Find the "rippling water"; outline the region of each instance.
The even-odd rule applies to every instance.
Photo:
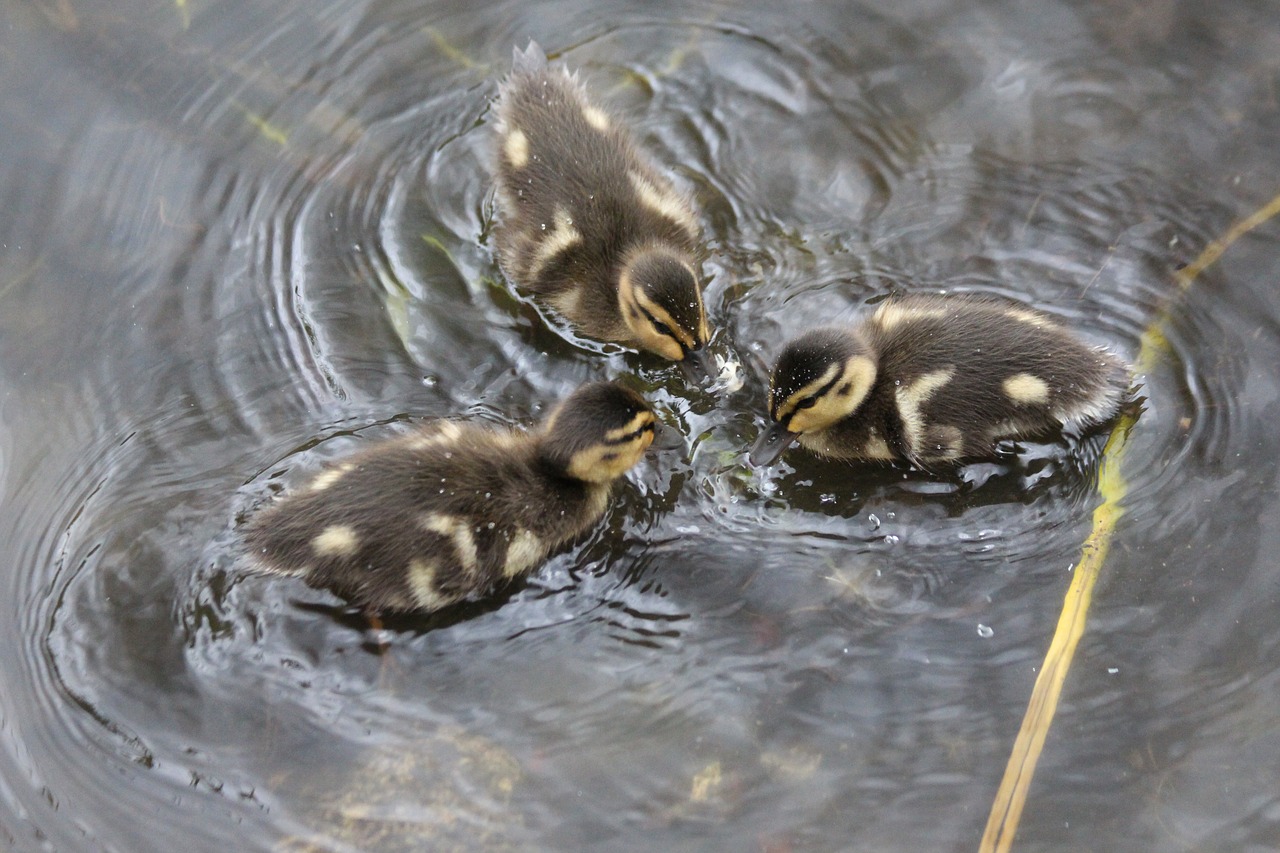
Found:
[[[793,452],[767,476],[747,469],[743,450],[764,425],[765,369],[784,338],[817,321],[850,318],[895,289],[1000,292],[1044,309],[1126,356],[1175,293],[1174,271],[1278,190],[1280,20],[1269,2],[834,3],[756,9],[747,4],[232,3],[42,0],[0,10],[0,553],[0,846],[21,850],[971,850],[977,842],[1095,505],[1097,443],[1033,445],[1013,463],[975,464],[941,477],[890,467],[831,466]],[[1145,406],[1126,456],[1127,507],[1025,811],[1015,850],[1269,850],[1280,844],[1280,629],[1277,625],[1280,225],[1269,223],[1238,244],[1171,307],[1168,358],[1138,381]],[[586,378],[633,374],[688,443],[641,464],[598,529],[504,597],[445,616],[394,621],[381,656],[358,615],[326,592],[243,573],[234,558],[238,522],[318,464],[413,421],[446,413],[525,423]],[[741,358],[747,383],[729,396],[691,385],[678,369],[556,329],[504,281],[493,258],[489,103],[514,47],[532,37],[581,73],[699,202],[710,250],[704,269],[718,352]]]

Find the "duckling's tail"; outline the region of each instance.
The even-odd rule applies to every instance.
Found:
[[[547,65],[547,58],[545,52],[536,42],[531,39],[526,49],[522,51],[518,48],[513,48],[513,73],[535,73],[543,70]]]

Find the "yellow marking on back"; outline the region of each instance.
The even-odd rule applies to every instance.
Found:
[[[422,450],[428,448],[452,443],[462,436],[463,430],[459,425],[450,421],[440,421],[422,434],[411,439],[407,447],[413,450]]]
[[[1056,328],[1055,324],[1051,321],[1044,317],[1031,311],[1023,309],[1006,309],[1004,313],[1006,317],[1014,320],[1032,325],[1039,328]]]
[[[592,127],[599,131],[604,132],[608,130],[610,123],[608,115],[600,109],[590,105],[584,105],[582,109],[582,115],[586,122]]]
[[[527,135],[518,128],[511,127],[503,145],[504,153],[511,166],[516,169],[523,169],[529,162],[529,145]]]
[[[416,558],[408,563],[408,583],[418,607],[428,610],[438,609],[450,601],[438,592],[436,582],[436,564],[430,561]]]
[[[312,548],[318,557],[351,557],[359,551],[359,538],[354,528],[348,525],[329,525],[312,541]]]
[[[1029,373],[1018,373],[1005,379],[1002,384],[1002,388],[1007,397],[1016,404],[1023,405],[1039,405],[1047,402],[1050,395],[1050,388],[1044,380]]]
[[[476,545],[470,523],[464,518],[441,513],[426,513],[420,519],[419,524],[425,529],[449,538],[453,545],[456,557],[462,567],[469,572],[474,572],[478,566]]]
[[[551,228],[541,238],[534,255],[527,275],[529,279],[535,279],[550,262],[559,254],[581,243],[583,238],[580,232],[573,226],[572,219],[564,209],[557,209]]]
[[[935,392],[949,382],[954,374],[954,369],[943,369],[924,374],[909,384],[896,389],[895,395],[899,414],[906,439],[905,443],[909,451],[914,453],[918,450],[925,435],[926,424],[921,408]]]
[[[866,458],[871,459],[890,460],[895,458],[895,455],[884,438],[873,431],[865,443],[862,449],[862,455]]]
[[[905,322],[916,322],[921,320],[942,318],[948,314],[944,308],[921,308],[890,301],[880,306],[872,316],[872,321],[883,330],[887,331]]]
[[[629,175],[633,188],[642,204],[661,216],[670,220],[679,226],[687,230],[692,238],[697,239],[700,231],[696,218],[686,202],[668,188],[659,188],[650,179],[636,171],[631,171]]]
[[[315,477],[307,486],[307,491],[314,492],[322,491],[329,488],[341,479],[347,472],[351,470],[354,466],[349,463],[345,463],[341,465],[324,471]]]
[[[542,557],[547,549],[539,537],[527,529],[518,528],[508,546],[504,561],[503,572],[506,577],[511,578],[521,574],[535,565]]]

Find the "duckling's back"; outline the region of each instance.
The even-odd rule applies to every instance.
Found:
[[[530,436],[501,430],[449,424],[445,431],[410,435],[379,444],[317,476],[306,488],[281,500],[255,518],[245,537],[250,556],[266,571],[303,576],[313,585],[328,587],[360,604],[378,610],[435,610],[522,574],[593,521],[604,507],[608,489],[553,476],[542,468]]]
[[[626,334],[619,326],[616,279],[628,251],[658,242],[695,256],[700,232],[692,207],[636,147],[626,127],[591,102],[582,84],[564,69],[548,65],[535,44],[525,53],[517,52],[514,70],[501,86],[497,108],[500,121],[497,156],[499,219],[494,235],[505,271],[517,284],[548,299],[592,336],[614,340]],[[579,287],[572,304],[561,305],[555,299]]]
[[[1063,428],[1081,429],[1112,417],[1123,395],[1126,373],[1120,361],[1104,351],[1089,346],[1045,315],[1002,300],[979,296],[956,295],[947,297],[915,296],[891,300],[880,307],[862,329],[879,360],[878,391],[891,396],[906,446],[915,458],[980,456],[990,453],[994,442],[1005,437],[1035,437]]]

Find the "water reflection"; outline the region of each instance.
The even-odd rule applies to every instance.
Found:
[[[1127,356],[1172,292],[1171,273],[1271,189],[1275,122],[1270,89],[1280,32],[1264,4],[1049,4],[1030,14],[960,2],[886,12],[829,3],[771,12],[734,4],[658,7],[371,3],[123,5],[108,12],[54,1],[0,11],[0,199],[0,487],[6,655],[0,666],[0,839],[15,849],[703,849],[969,849],[974,846],[1095,502],[1093,446],[1035,445],[1015,460],[933,476],[900,468],[831,466],[797,453],[765,477],[746,468],[743,450],[764,425],[765,368],[784,339],[810,323],[847,320],[895,289],[981,290],[1024,300]],[[1277,535],[1274,461],[1280,339],[1271,229],[1243,242],[1172,310],[1167,360],[1139,380],[1146,405],[1128,452],[1128,508],[1018,841],[1050,849],[1252,849],[1275,837],[1274,709],[1280,696],[1271,562]],[[596,531],[505,596],[446,617],[394,623],[381,656],[357,615],[329,593],[240,571],[235,525],[276,490],[370,436],[441,413],[526,422],[585,379],[632,373],[688,443],[640,466]],[[745,385],[727,396],[690,384],[676,367],[573,337],[507,286],[492,258],[488,103],[513,47],[531,36],[578,68],[698,200],[711,249],[704,268],[719,350],[742,356]]]

